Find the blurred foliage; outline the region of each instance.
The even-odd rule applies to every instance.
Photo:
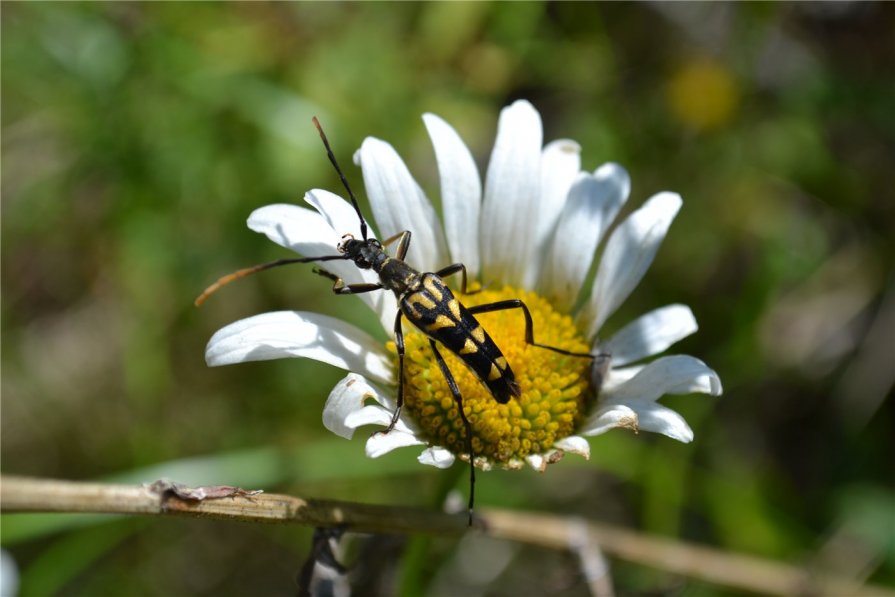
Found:
[[[349,442],[332,437],[319,422],[324,399],[342,372],[297,359],[208,370],[203,361],[204,343],[218,327],[252,313],[287,308],[317,310],[348,319],[382,336],[354,299],[332,300],[327,282],[300,268],[264,275],[231,287],[197,311],[191,299],[219,274],[285,254],[243,225],[250,210],[272,202],[299,201],[307,188],[339,188],[309,118],[319,115],[344,164],[367,134],[392,142],[436,202],[438,173],[419,115],[431,110],[455,125],[485,168],[500,108],[515,98],[529,98],[543,114],[546,139],[569,137],[581,142],[584,167],[619,161],[633,174],[632,206],[664,188],[682,193],[686,203],[650,272],[612,324],[670,302],[691,304],[702,329],[675,349],[702,358],[722,374],[725,395],[665,398],[694,425],[693,444],[617,431],[593,440],[590,463],[570,458],[547,472],[482,474],[478,503],[561,511],[890,584],[895,580],[892,381],[895,368],[895,203],[891,187],[895,147],[894,6],[886,3],[606,4],[536,3],[301,3],[4,3],[2,29],[2,472],[64,478],[227,483],[332,498],[435,505],[457,474],[418,466],[410,449],[374,461],[363,457],[363,436]],[[21,594],[280,594],[294,592],[293,580],[310,544],[309,531],[179,520],[74,520],[70,517],[3,516],[4,544],[21,567]],[[401,582],[393,577],[401,550],[378,572],[408,592],[583,595],[585,589],[567,555],[516,548],[500,563],[479,557],[475,572],[464,559],[469,543],[412,541]],[[616,562],[614,580],[622,593],[731,594],[721,589]]]

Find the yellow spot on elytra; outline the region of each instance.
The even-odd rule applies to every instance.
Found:
[[[471,339],[467,338],[462,349],[459,352],[461,355],[474,353],[478,350],[477,346]]]
[[[454,327],[455,323],[448,317],[444,315],[438,315],[435,320],[435,322],[425,327],[428,331],[433,332],[443,328]]]
[[[424,286],[428,292],[432,295],[435,301],[439,302],[442,300],[443,296],[442,292],[438,285],[432,277],[426,277],[423,282]]]
[[[493,381],[500,378],[501,373],[497,366],[492,363],[490,371],[488,377],[488,381]]]
[[[422,316],[421,312],[417,309],[415,304],[407,302],[407,307],[410,312],[409,317],[415,321],[418,321]]]
[[[482,326],[478,326],[470,332],[473,337],[479,344],[483,343],[485,338],[485,334],[484,330]]]
[[[459,302],[455,299],[451,299],[448,304],[449,309],[455,320],[460,320],[461,316],[460,311],[460,307]]]
[[[500,405],[483,382],[462,362],[461,357],[447,350],[440,351],[462,393],[464,411],[473,431],[473,450],[477,464],[518,467],[525,457],[534,454],[549,454],[556,441],[576,432],[595,393],[591,387],[590,359],[559,354],[549,350],[528,345],[525,341],[525,319],[517,309],[477,314],[480,325],[469,333],[476,349],[484,341],[486,329],[505,358],[496,358],[489,373],[492,380],[506,374],[506,369],[511,367],[522,394]],[[422,435],[432,443],[446,448],[461,458],[467,458],[465,431],[457,405],[434,357],[427,338],[418,331],[407,329],[405,335],[404,410],[417,424]],[[469,307],[509,299],[522,299],[531,310],[535,336],[540,343],[574,352],[588,353],[589,347],[569,314],[555,310],[549,302],[535,294],[512,288],[484,290],[471,295],[458,295],[458,300]]]
[[[419,292],[412,294],[408,300],[412,303],[420,306],[427,310],[431,310],[436,307],[436,303],[424,293]]]

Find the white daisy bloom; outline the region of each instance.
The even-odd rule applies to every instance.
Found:
[[[525,343],[524,315],[516,308],[476,316],[506,357],[523,395],[499,405],[479,380],[449,351],[441,350],[461,390],[465,412],[473,430],[473,453],[477,467],[521,468],[526,463],[540,471],[567,452],[589,457],[588,437],[617,427],[657,432],[683,442],[692,441],[694,434],[682,416],[657,402],[664,394],[722,394],[720,377],[700,360],[686,355],[666,356],[644,363],[698,329],[694,315],[686,305],[669,305],[646,313],[606,339],[597,337],[603,325],[644,276],[682,203],[677,193],[659,192],[609,232],[631,189],[629,176],[622,166],[608,162],[592,172],[581,171],[578,143],[563,139],[543,145],[541,117],[530,103],[519,100],[502,111],[484,186],[470,151],[453,128],[435,114],[422,116],[434,147],[440,178],[444,223],[393,147],[384,141],[368,137],[354,157],[363,175],[379,239],[407,230],[413,232],[406,263],[424,273],[459,261],[481,292],[456,296],[467,306],[519,298],[531,309],[535,341],[572,352],[602,355],[594,360],[561,354]],[[311,312],[281,311],[249,317],[219,330],[207,344],[206,359],[210,366],[289,357],[313,358],[350,371],[331,393],[322,412],[325,427],[348,439],[359,426],[388,426],[396,407],[397,359],[394,342],[383,344],[349,323]],[[366,443],[366,455],[374,458],[405,445],[423,447],[419,462],[442,468],[467,455],[464,428],[455,402],[424,335],[405,319],[404,407],[397,425],[388,434],[374,434]],[[345,233],[360,237],[360,222],[351,204],[330,192],[314,189],[304,196],[311,208],[280,204],[263,207],[250,214],[247,226],[306,257],[330,256]],[[358,295],[393,336],[397,302],[393,293],[386,290]],[[347,283],[378,282],[377,275],[346,260],[321,264]],[[605,237],[593,287],[584,288],[587,275]]]

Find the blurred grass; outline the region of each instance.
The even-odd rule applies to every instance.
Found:
[[[251,456],[213,482],[276,488],[332,498],[430,503],[445,472],[421,470],[408,450],[373,461],[364,458],[361,443],[335,440],[319,424],[323,401],[341,372],[299,359],[208,370],[202,357],[206,339],[224,323],[262,311],[295,307],[341,316],[381,335],[354,299],[331,300],[326,282],[297,269],[264,275],[229,288],[198,311],[191,306],[195,294],[224,271],[284,255],[282,250],[244,228],[250,210],[272,202],[298,202],[307,188],[339,188],[308,120],[318,114],[344,164],[367,134],[392,142],[436,203],[438,175],[420,114],[434,111],[455,125],[485,169],[499,109],[517,96],[530,99],[544,116],[545,138],[569,137],[581,142],[585,168],[621,161],[633,175],[632,207],[664,188],[682,193],[686,203],[648,276],[609,326],[671,301],[692,305],[702,329],[675,349],[698,356],[719,371],[726,387],[723,398],[668,397],[697,431],[693,445],[617,432],[592,440],[592,462],[565,461],[542,477],[529,472],[482,475],[480,502],[564,511],[789,561],[810,561],[829,570],[895,583],[892,404],[895,212],[890,178],[895,156],[891,33],[895,11],[888,4],[543,4],[434,3],[420,4],[97,4],[4,3],[2,26],[2,472],[80,479],[140,476],[159,463],[198,462],[195,473],[240,453]],[[230,527],[189,521],[116,523],[27,539],[15,532],[21,517],[3,517],[3,540],[22,568],[22,594],[286,593],[306,551],[307,533],[281,529]],[[582,594],[553,558],[523,549],[490,592],[549,586],[555,593]],[[721,594],[722,590],[619,566],[617,583],[628,591]]]

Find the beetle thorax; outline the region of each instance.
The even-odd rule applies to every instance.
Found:
[[[387,288],[393,291],[399,297],[406,292],[418,289],[420,282],[420,274],[414,269],[401,260],[390,258],[386,256],[384,260],[374,266],[374,270],[379,274],[382,284]]]

